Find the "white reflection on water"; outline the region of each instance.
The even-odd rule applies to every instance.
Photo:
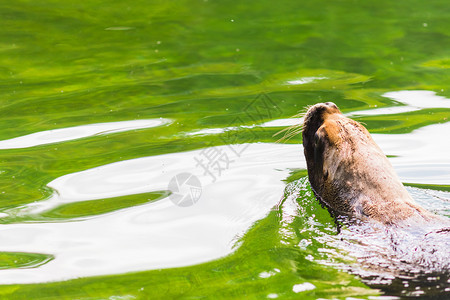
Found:
[[[202,197],[196,205],[187,208],[176,206],[168,199],[133,207],[75,222],[59,223],[10,224],[0,226],[0,251],[19,252],[35,252],[55,255],[55,259],[35,269],[10,269],[0,270],[0,284],[41,282],[63,280],[80,277],[191,265],[212,260],[231,253],[236,239],[248,230],[255,221],[264,217],[282,196],[285,185],[282,180],[288,176],[290,168],[306,168],[300,145],[259,144],[252,145],[224,171],[215,183],[211,183],[209,178],[202,175],[202,170],[195,166],[194,157],[198,156],[201,150],[148,157],[114,163],[96,168],[63,176],[47,184],[56,191],[50,199],[34,205],[28,205],[24,211],[41,211],[66,203],[113,197],[166,189],[171,178],[182,172],[190,172],[199,177],[203,186]],[[450,184],[450,161],[449,150],[450,123],[427,126],[409,134],[395,135],[375,134],[374,138],[387,155],[396,155],[391,161],[404,182],[417,183]]]
[[[427,108],[450,108],[450,99],[436,95],[434,91],[417,90],[415,91],[412,90],[408,91],[398,91],[385,93],[382,96],[399,102],[403,104],[402,106],[395,106],[351,112],[345,115],[349,117],[360,116],[366,115],[365,116],[393,114],[415,111]],[[303,118],[289,118],[285,119],[279,119],[266,122],[260,125],[262,127],[270,127],[291,126],[301,124],[303,123]]]
[[[158,119],[149,119],[104,123],[100,123],[84,125],[38,132],[23,136],[0,141],[0,149],[8,149],[27,148],[35,146],[73,140],[98,135],[102,135],[119,132],[155,127],[170,123],[171,121],[167,119],[160,118]]]
[[[193,206],[185,208],[176,206],[167,198],[156,202],[126,209],[77,222],[20,224],[3,225],[0,229],[1,251],[39,252],[53,254],[56,259],[35,269],[0,270],[0,284],[54,281],[87,276],[182,266],[205,262],[231,253],[237,237],[245,232],[257,220],[263,218],[282,196],[284,188],[282,180],[288,176],[290,168],[305,167],[300,145],[253,144],[212,184],[209,177],[202,176],[202,170],[195,167],[194,158],[200,151],[162,155],[119,162],[60,177],[49,184],[58,192],[39,209],[49,208],[62,203],[118,196],[166,189],[171,178],[181,172],[190,172],[199,176],[203,186],[202,198]]]
[[[436,93],[432,91],[418,90],[410,90],[408,91],[400,91],[390,92],[383,94],[383,96],[397,101],[405,105],[403,106],[397,106],[375,109],[360,111],[351,112],[348,116],[367,115],[379,115],[394,114],[414,111],[427,108],[450,108],[450,99],[440,96],[436,95]]]
[[[403,182],[413,183],[450,185],[450,157],[449,153],[450,145],[450,122],[443,124],[437,124],[424,127],[414,131],[410,134],[394,134],[390,135],[384,134],[372,134],[373,138],[380,146],[383,150],[385,154],[396,156],[396,157],[389,158]]]
[[[202,197],[196,205],[186,208],[177,207],[168,199],[122,210],[82,221],[63,223],[47,223],[3,225],[0,230],[1,251],[35,252],[53,254],[54,260],[35,269],[0,270],[0,283],[23,283],[53,281],[79,277],[190,265],[207,261],[229,254],[237,236],[241,235],[257,220],[263,218],[282,196],[284,187],[282,180],[287,177],[290,168],[306,168],[300,145],[252,144],[222,175],[214,184],[195,166],[194,158],[200,151],[169,154],[123,161],[84,171],[63,176],[48,184],[57,191],[52,198],[31,209],[46,210],[63,203],[105,198],[165,189],[171,178],[181,172],[189,172],[199,175],[203,185]],[[450,124],[429,126],[404,135],[374,135],[377,141],[387,154],[399,155],[390,159],[404,182],[450,184],[450,159],[445,144],[449,140],[438,137],[450,135]],[[437,161],[442,168],[436,168]]]
[[[298,85],[311,83],[315,81],[320,80],[327,79],[327,77],[303,77],[298,79],[287,81],[286,83],[290,85]]]

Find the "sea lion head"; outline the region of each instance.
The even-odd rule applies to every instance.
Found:
[[[416,205],[400,181],[389,161],[375,142],[365,127],[359,123],[343,115],[337,106],[331,102],[314,104],[306,111],[302,132],[304,153],[307,165],[309,181],[316,197],[321,203],[327,207],[333,216],[349,216],[361,219],[368,218],[387,224],[391,224],[407,218],[415,214],[427,215],[425,210]]]
[[[329,136],[321,136],[319,134],[330,127],[322,127],[327,119],[332,115],[342,115],[338,107],[333,102],[327,102],[325,103],[319,103],[310,107],[305,115],[304,120],[302,134],[304,150],[305,156],[307,160],[308,166],[315,166],[316,168],[323,164],[323,155],[319,152],[321,146],[323,146],[323,141],[320,140]],[[324,128],[319,132],[320,127]],[[315,163],[313,164],[314,159]]]

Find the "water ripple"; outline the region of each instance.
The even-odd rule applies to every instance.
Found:
[[[382,95],[384,97],[400,102],[404,106],[394,106],[390,107],[351,112],[348,116],[376,115],[382,115],[402,113],[415,111],[427,108],[450,108],[450,99],[444,98],[446,97],[436,95],[436,93],[432,91],[420,90],[407,90],[403,91],[399,91],[389,92]]]
[[[65,128],[56,129],[33,133],[28,135],[0,141],[0,149],[10,149],[27,148],[36,146],[61,142],[84,138],[89,136],[102,135],[133,130],[156,127],[170,123],[172,120],[160,118],[158,119],[149,119],[101,123],[91,124]]]
[[[0,270],[0,283],[26,283],[65,280],[72,278],[183,266],[209,261],[231,253],[237,236],[246,232],[254,222],[264,217],[278,201],[283,192],[284,186],[282,180],[288,176],[290,167],[304,167],[305,162],[300,159],[301,146],[293,145],[252,144],[245,152],[230,165],[214,183],[195,164],[194,157],[200,156],[201,150],[148,157],[119,162],[63,176],[49,183],[55,191],[52,198],[28,209],[44,211],[65,203],[167,189],[167,184],[172,177],[182,172],[196,173],[202,183],[202,198],[192,207],[178,207],[167,198],[155,202],[127,208],[114,212],[75,222],[10,224],[3,225],[0,230],[0,240],[7,241],[0,245],[0,251],[10,252],[17,251],[53,254],[54,259],[36,269],[14,269]],[[228,146],[217,148],[225,152]],[[16,241],[13,236],[22,238]]]
[[[427,108],[450,108],[450,100],[442,96],[438,96],[435,92],[423,90],[407,90],[403,91],[398,91],[388,92],[382,95],[383,96],[399,102],[404,105],[400,106],[393,106],[389,107],[365,110],[351,112],[346,114],[347,117],[363,116],[369,116],[393,114],[403,113],[415,111]],[[263,127],[270,127],[291,126],[300,124],[303,122],[303,118],[288,118],[284,119],[271,120],[260,125]]]

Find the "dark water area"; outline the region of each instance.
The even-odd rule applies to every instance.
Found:
[[[441,217],[450,218],[450,91],[450,43],[447,1],[259,1],[238,2],[205,0],[155,1],[33,1],[0,2],[0,299],[169,299],[173,298],[252,299],[378,299],[417,298],[446,299],[450,296],[448,269],[437,271],[422,265],[414,271],[387,275],[366,266],[367,258],[373,257],[379,266],[391,261],[377,250],[390,248],[389,238],[379,235],[364,246],[351,230],[338,233],[334,221],[313,197],[308,181],[300,134],[281,144],[274,134],[303,120],[294,116],[313,103],[333,101],[346,115],[364,124],[389,159],[416,202]],[[399,240],[407,255],[411,240]],[[439,241],[449,243],[448,235]]]

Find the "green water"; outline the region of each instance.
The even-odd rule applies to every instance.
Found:
[[[47,184],[60,176],[130,159],[183,152],[231,143],[226,134],[186,135],[195,131],[241,125],[247,126],[272,120],[291,117],[309,105],[324,101],[334,101],[345,113],[373,108],[396,107],[402,104],[381,95],[387,92],[403,90],[428,90],[449,98],[450,36],[447,1],[247,1],[99,1],[24,1],[0,2],[0,140],[6,140],[38,132],[89,124],[147,119],[166,118],[174,121],[170,125],[94,136],[32,147],[0,150],[0,211],[7,214],[1,219],[3,224],[70,222],[160,200],[169,194],[166,190],[64,204],[42,214],[10,213],[24,205],[47,199],[53,194]],[[191,266],[106,275],[46,283],[0,285],[1,299],[67,299],[264,298],[268,297],[312,299],[323,298],[367,297],[381,293],[367,286],[356,277],[321,263],[307,259],[308,255],[316,256],[324,246],[317,237],[335,234],[334,224],[328,213],[316,203],[305,180],[306,171],[292,171],[289,183],[303,185],[297,201],[303,209],[288,224],[282,221],[282,206],[268,209],[267,216],[256,222],[236,243],[234,252],[225,257]],[[428,125],[448,122],[450,111],[448,107],[433,107],[402,113],[356,117],[373,133],[406,134]],[[18,250],[0,252],[0,276],[3,269],[39,268],[55,258],[53,253],[29,253]],[[234,135],[233,143],[273,143],[279,138],[272,136],[283,127],[251,128]],[[248,113],[253,101],[262,95],[271,100],[274,107],[264,114]],[[450,183],[432,182],[415,186],[448,191]],[[293,286],[308,282],[316,287],[299,293],[293,292]],[[304,238],[315,241],[305,249],[297,246]],[[265,279],[259,274],[269,271],[278,273]],[[303,78],[302,84],[285,84]],[[288,143],[301,143],[300,136]]]

